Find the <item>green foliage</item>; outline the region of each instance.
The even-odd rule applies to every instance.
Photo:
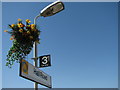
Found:
[[[32,24],[30,26],[29,22],[30,24],[30,20],[27,19],[26,22],[26,26],[23,24],[21,19],[18,19],[18,24],[13,24],[8,26],[13,30],[9,31],[5,30],[5,32],[8,32],[11,36],[10,40],[13,40],[13,44],[9,51],[8,52],[6,62],[7,60],[6,65],[6,66],[11,67],[12,67],[12,64],[13,66],[15,61],[19,62],[21,59],[25,59],[25,58],[31,51],[33,47],[34,42],[40,43],[39,42],[40,38],[39,40],[40,31],[37,29],[36,25]]]

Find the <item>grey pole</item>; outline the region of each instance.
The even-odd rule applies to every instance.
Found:
[[[37,50],[37,43],[35,41],[33,47],[33,52],[34,64],[35,67],[38,67],[37,54],[38,53]],[[38,90],[38,83],[35,82],[34,85],[34,90]],[[36,26],[36,21],[39,16],[40,18],[40,15],[39,15],[35,17],[34,19],[34,23]]]

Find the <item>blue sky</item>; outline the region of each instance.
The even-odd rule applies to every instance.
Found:
[[[0,80],[1,80],[0,84],[0,88],[2,88],[2,52],[0,52],[0,60],[1,58],[0,63],[0,67],[1,65],[0,70],[1,74],[0,75]],[[0,16],[1,21],[0,24],[1,22],[0,26],[1,24],[0,29],[1,29],[0,36],[0,42],[2,42],[2,15],[1,13]],[[2,13],[2,3],[0,1],[0,12]],[[0,51],[2,51],[2,43],[1,43],[0,47]]]
[[[38,45],[38,56],[49,54],[51,55],[52,62],[52,66],[47,68],[42,68],[43,71],[52,76],[53,88],[117,88],[118,86],[118,21],[117,23],[118,17],[118,9],[117,2],[98,3],[92,2],[84,2],[86,3],[81,2],[77,3],[73,2],[65,2],[65,10],[53,16],[44,18],[43,16],[37,20],[37,24],[40,28],[41,32],[41,44]],[[40,10],[41,10],[50,3],[44,2],[35,2],[37,3],[31,2],[20,2],[12,3],[2,2],[2,33],[2,76],[3,74],[2,81],[2,88],[33,88],[33,82],[32,82],[21,77],[19,77],[19,64],[17,63],[10,69],[5,66],[6,61],[5,61],[7,53],[9,49],[12,45],[12,41],[9,40],[10,36],[9,34],[3,32],[5,29],[11,30],[8,28],[8,24],[16,23],[18,18],[21,18],[24,22],[26,18],[29,19],[33,22],[34,17],[39,14]],[[27,59],[30,63],[34,62],[29,58],[32,58],[33,53],[31,52]],[[40,88],[45,86],[38,85]]]

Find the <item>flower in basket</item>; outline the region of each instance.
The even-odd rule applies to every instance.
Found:
[[[31,51],[33,47],[34,42],[40,43],[39,42],[40,38],[39,40],[40,31],[35,24],[29,24],[32,22],[28,19],[26,19],[26,25],[22,23],[22,20],[20,19],[18,19],[18,23],[16,24],[12,24],[8,26],[12,29],[11,31],[5,30],[3,31],[9,33],[11,36],[10,40],[13,40],[13,44],[9,51],[8,52],[7,57],[6,61],[7,59],[6,66],[7,66],[11,67],[14,63],[16,61],[18,62],[26,57]]]
[[[26,22],[28,23],[32,22],[28,19],[26,19]]]

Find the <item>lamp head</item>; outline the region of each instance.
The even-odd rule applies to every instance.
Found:
[[[64,4],[60,1],[56,1],[54,2],[43,9],[40,13],[41,16],[46,17],[51,16],[63,10],[64,10]]]

